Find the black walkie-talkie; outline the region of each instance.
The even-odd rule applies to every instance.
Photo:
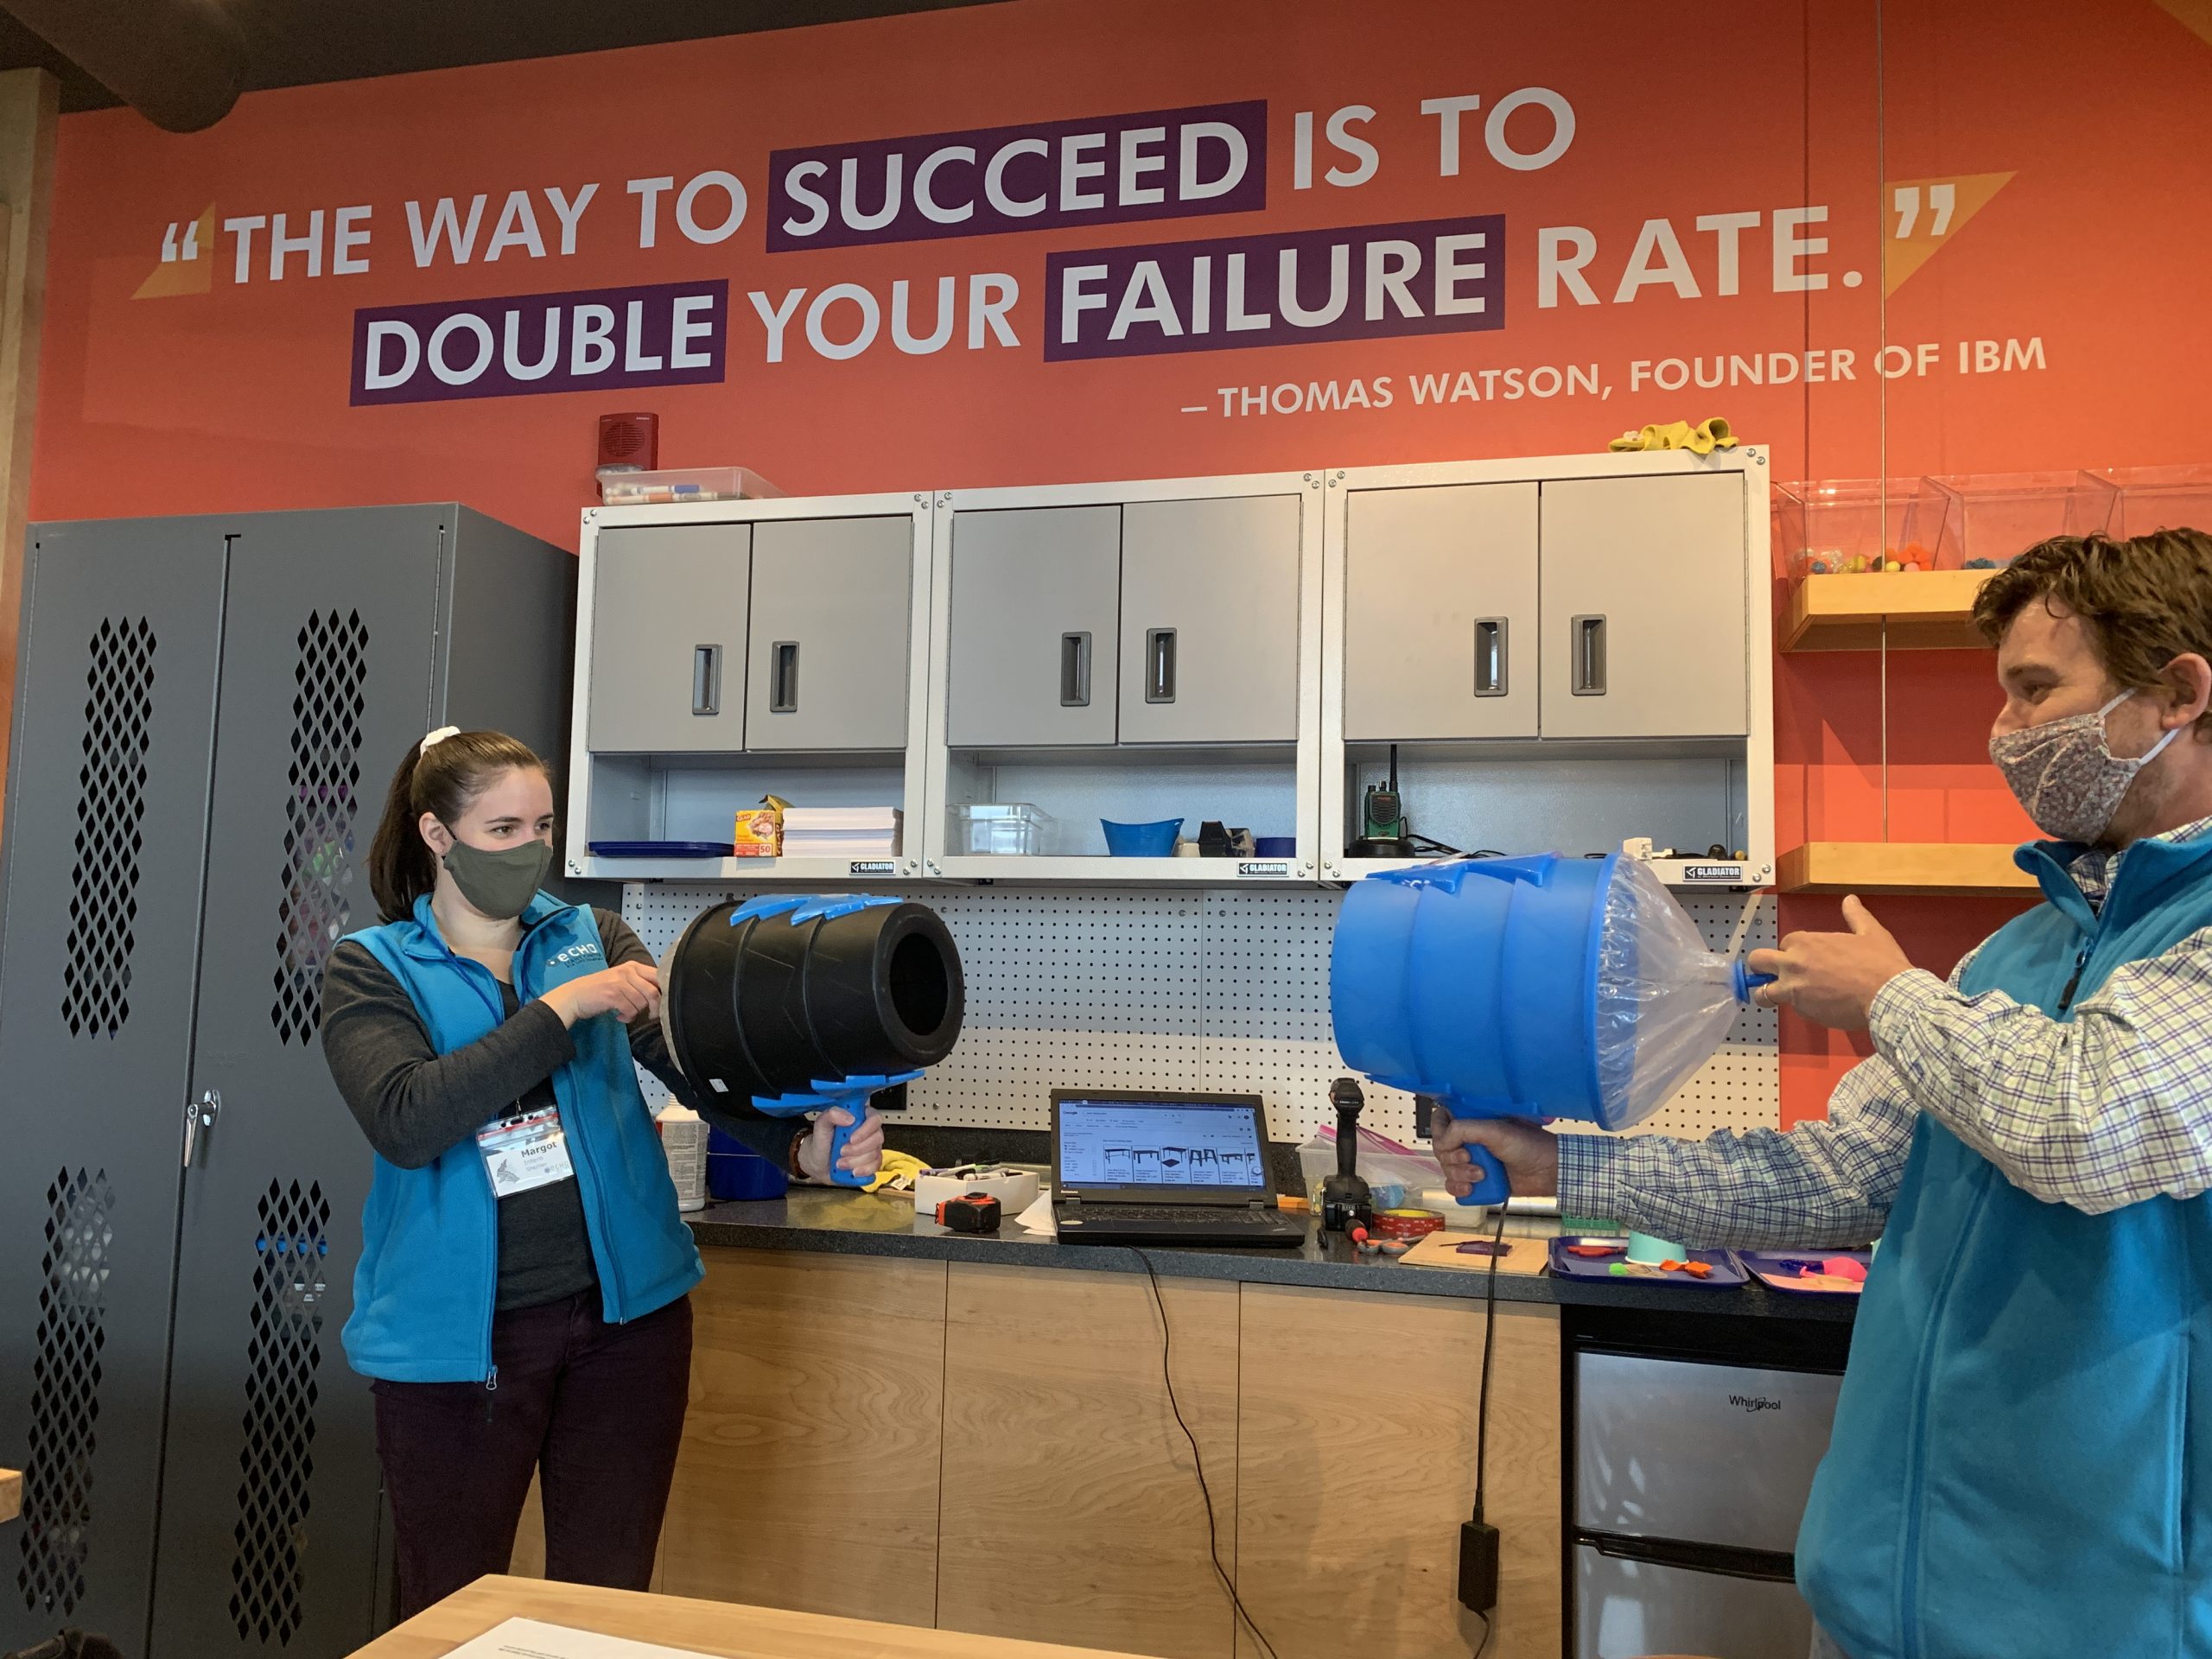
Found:
[[[1369,842],[1396,842],[1403,839],[1406,830],[1403,802],[1397,779],[1396,745],[1390,746],[1388,783],[1366,786],[1363,801],[1363,837]]]

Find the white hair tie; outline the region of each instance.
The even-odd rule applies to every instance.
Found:
[[[448,725],[429,733],[418,746],[418,758],[434,746],[446,739],[458,734],[461,729],[456,726]]]

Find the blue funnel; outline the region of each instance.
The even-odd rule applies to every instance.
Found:
[[[1379,1084],[1439,1098],[1453,1115],[1571,1119],[1621,1130],[1654,1112],[1718,1047],[1756,982],[1735,959],[1707,950],[1694,924],[1644,861],[1616,855],[1592,861],[1548,854],[1523,857],[1455,860],[1366,878],[1346,893],[1332,949],[1332,1002],[1336,1039],[1345,1063]],[[1487,1177],[1464,1203],[1497,1203],[1508,1196],[1503,1172],[1489,1153],[1471,1147]]]

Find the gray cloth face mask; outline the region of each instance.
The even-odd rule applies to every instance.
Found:
[[[2180,734],[2181,727],[2168,731],[2141,757],[2120,757],[2111,753],[2105,716],[2136,693],[2131,689],[2094,711],[2062,718],[1990,738],[1989,755],[2030,817],[2048,836],[2063,842],[2094,843],[2106,831],[2134,778]]]
[[[502,920],[519,918],[536,895],[550,864],[553,849],[542,839],[509,849],[488,849],[468,845],[457,837],[442,861],[467,903],[487,918]]]

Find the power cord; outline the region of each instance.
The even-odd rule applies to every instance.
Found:
[[[1234,1611],[1269,1659],[1280,1659],[1273,1647],[1240,1599],[1231,1575],[1227,1573],[1219,1556],[1217,1517],[1198,1442],[1181,1410],[1172,1377],[1172,1332],[1157,1274],[1148,1252],[1133,1246],[1127,1249],[1144,1266],[1162,1330],[1161,1364],[1168,1400],[1177,1423],[1190,1445],[1195,1472],[1207,1516],[1210,1554],[1214,1570],[1230,1599]]]
[[[1495,1343],[1496,1285],[1506,1216],[1505,1205],[1500,1203],[1491,1238],[1492,1250],[1485,1279],[1484,1344],[1478,1392],[1477,1473],[1471,1521],[1462,1530],[1459,1592],[1462,1603],[1484,1620],[1484,1634],[1472,1659],[1482,1659],[1494,1634],[1499,1573],[1499,1534],[1485,1522],[1486,1470],[1491,1386]]]

